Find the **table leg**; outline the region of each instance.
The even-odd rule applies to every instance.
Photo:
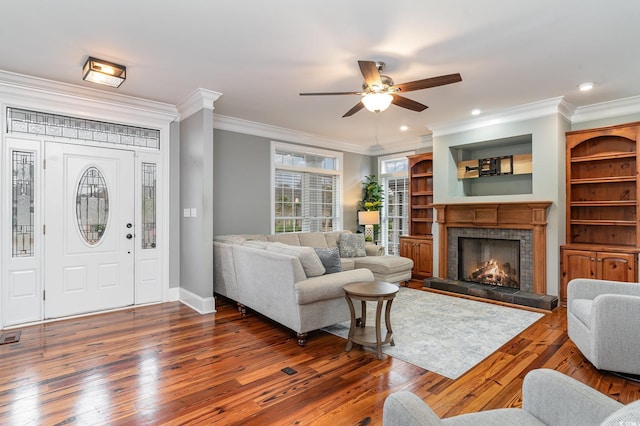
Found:
[[[349,307],[350,313],[350,327],[348,336],[348,340],[346,346],[346,351],[350,351],[353,347],[353,343],[352,338],[355,332],[356,318],[355,313],[355,309],[352,301],[348,295],[345,295],[346,300]]]
[[[390,343],[391,346],[395,346],[395,344],[393,338],[393,332],[392,332],[390,316],[392,301],[393,303],[393,299],[389,299],[386,303],[385,316],[385,321],[386,325],[387,333],[389,333],[392,337],[389,343]]]
[[[361,323],[360,325],[363,329],[366,325],[366,301],[361,301]]]
[[[381,316],[382,308],[384,300],[381,296],[377,299],[375,333],[376,331],[376,341],[377,355],[378,359],[382,359],[382,349],[381,326]]]

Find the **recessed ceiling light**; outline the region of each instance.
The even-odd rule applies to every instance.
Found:
[[[473,115],[477,115],[481,114],[482,111],[480,109],[476,108],[476,109],[471,110],[471,114]]]
[[[580,91],[588,91],[594,88],[594,83],[592,82],[585,82],[583,83],[582,83],[578,86]]]
[[[407,131],[409,127],[406,125],[401,125],[400,128],[401,131]]]

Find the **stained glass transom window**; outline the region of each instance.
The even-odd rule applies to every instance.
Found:
[[[89,167],[83,174],[78,185],[76,200],[76,214],[79,231],[86,242],[91,245],[95,245],[100,241],[104,234],[108,223],[109,209],[109,195],[107,186],[104,178],[101,172],[95,167]]]
[[[142,245],[142,249],[156,248],[156,164],[152,163],[142,163]]]
[[[7,132],[68,138],[96,142],[156,149],[160,149],[160,130],[150,129],[98,121],[14,108],[7,108]]]
[[[34,152],[28,152],[12,151],[12,257],[27,257],[34,256]]]

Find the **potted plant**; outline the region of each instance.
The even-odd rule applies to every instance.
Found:
[[[381,211],[383,203],[384,195],[383,188],[377,179],[376,175],[367,175],[363,183],[363,199],[358,202],[359,210],[374,211]],[[374,225],[374,235],[378,234],[379,225]]]

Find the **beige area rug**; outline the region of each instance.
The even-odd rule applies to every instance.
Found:
[[[491,354],[543,316],[543,314],[535,312],[414,289],[401,287],[392,305],[391,314],[391,322],[394,334],[395,346],[383,345],[383,353],[410,363],[452,379],[456,379]],[[328,332],[346,339],[348,335],[349,321],[324,328]],[[375,317],[375,303],[367,302],[367,323],[372,325]]]

